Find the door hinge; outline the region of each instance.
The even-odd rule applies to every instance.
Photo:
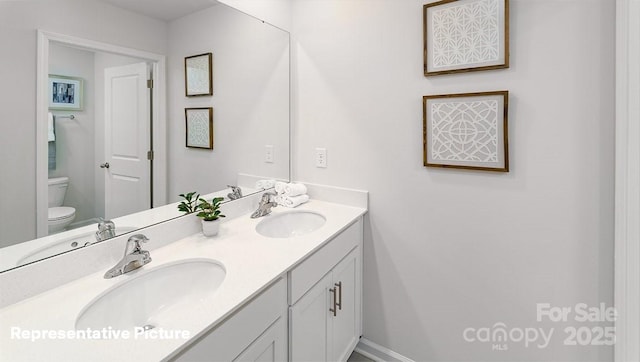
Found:
[[[150,160],[154,160],[154,151],[151,150],[147,152],[147,159]]]
[[[147,79],[147,88],[152,89],[153,89],[153,79],[149,79],[148,81]]]

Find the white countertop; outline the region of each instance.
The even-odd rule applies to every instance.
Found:
[[[25,264],[29,262],[58,254],[75,248],[70,245],[75,240],[79,248],[88,242],[94,243],[97,229],[97,222],[74,229],[24,242],[1,248],[0,255],[0,271],[8,270]],[[116,226],[117,235],[123,234],[172,219],[184,215],[176,209],[179,202],[169,204],[112,219]],[[225,189],[220,191],[200,196],[206,199],[211,199],[215,197],[223,197],[232,190]],[[242,189],[245,196],[259,192],[259,190],[244,185]],[[61,242],[60,247],[55,248],[53,252],[40,252]],[[30,257],[32,253],[39,253],[40,256],[35,258]],[[24,261],[25,257],[29,260]]]
[[[294,209],[280,207],[273,209],[273,214],[296,210],[310,210],[323,214],[326,218],[326,223],[316,231],[297,237],[280,239],[263,237],[255,231],[255,225],[265,218],[251,219],[248,214],[234,219],[224,221],[217,236],[208,238],[199,233],[177,241],[151,252],[153,261],[139,270],[111,279],[103,279],[104,270],[14,304],[0,310],[0,360],[27,361],[122,361],[126,360],[159,361],[188,344],[190,340],[180,339],[113,338],[109,339],[42,339],[33,341],[12,336],[12,330],[34,335],[33,331],[73,331],[78,313],[97,296],[115,285],[134,277],[141,272],[182,259],[207,258],[221,262],[226,270],[226,277],[217,291],[210,307],[191,320],[186,320],[179,327],[188,331],[192,339],[201,335],[228,316],[279,277],[320,247],[366,212],[364,208],[346,206],[317,200],[312,200]]]

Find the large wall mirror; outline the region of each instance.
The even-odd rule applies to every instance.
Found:
[[[6,50],[0,57],[2,79],[11,85],[0,89],[4,115],[0,135],[0,163],[4,168],[0,183],[0,272],[104,240],[96,235],[99,223],[105,219],[114,222],[117,236],[182,215],[175,206],[180,194],[195,191],[203,195],[223,196],[228,203],[235,198],[229,185],[240,187],[243,197],[257,192],[256,181],[263,179],[290,180],[289,143],[289,33],[281,29],[214,0],[148,2],[143,0],[55,0],[0,2],[0,46]],[[197,83],[207,79],[207,69],[211,72],[213,95],[186,96],[185,58],[208,53],[195,62]]]

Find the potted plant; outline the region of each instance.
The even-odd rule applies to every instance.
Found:
[[[220,203],[225,199],[222,197],[216,197],[210,202],[202,198],[199,199],[200,203],[198,205],[199,211],[197,215],[198,217],[202,218],[202,222],[203,234],[206,236],[213,236],[218,234],[220,221],[219,222],[219,218],[226,216],[220,212]]]
[[[200,198],[200,195],[195,192],[191,192],[178,195],[184,199],[178,206],[178,210],[188,214],[197,212],[196,216],[202,219],[202,224],[203,234],[206,236],[212,236],[217,235],[219,228],[219,218],[225,217],[220,210],[220,203],[225,199],[222,197],[218,197],[209,202],[203,198]]]

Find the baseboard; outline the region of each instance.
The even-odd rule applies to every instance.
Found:
[[[361,338],[355,349],[356,352],[377,362],[414,362],[414,361],[400,354],[385,347],[379,345],[365,338]]]

